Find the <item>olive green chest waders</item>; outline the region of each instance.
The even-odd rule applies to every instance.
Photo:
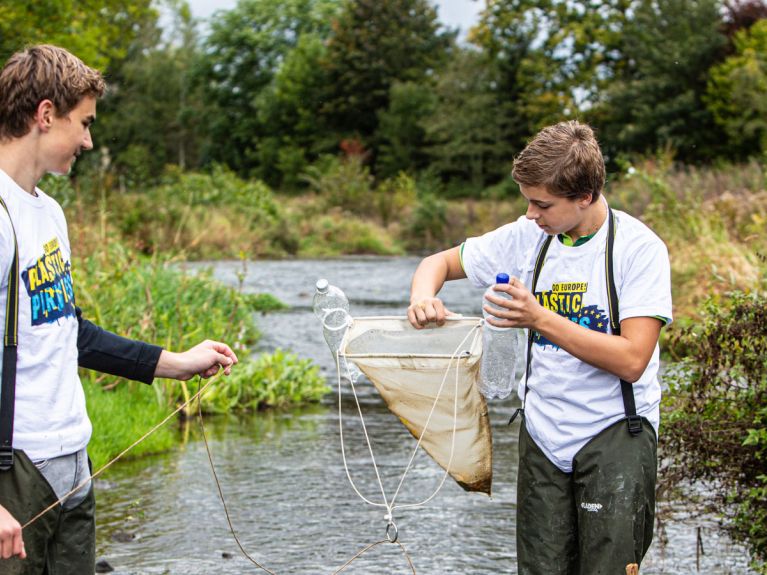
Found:
[[[15,252],[8,278],[8,289],[0,398],[0,503],[22,526],[58,499],[51,486],[23,451],[12,449],[18,331],[18,303],[19,275],[18,248],[14,231]],[[27,559],[0,559],[0,572],[4,575],[92,575],[95,569],[95,501],[92,486],[87,496],[76,508],[65,511],[59,504],[22,531]],[[0,204],[8,211],[1,197]]]
[[[549,460],[528,434],[523,415],[519,439],[519,467],[517,485],[517,561],[519,575],[626,575],[626,566],[640,563],[652,540],[655,503],[655,488],[657,464],[655,431],[648,420],[637,415],[631,383],[620,380],[626,418],[606,428],[588,442],[575,456],[571,473],[564,473]],[[615,228],[613,213],[610,209],[607,246],[605,259],[612,334],[620,335],[617,293],[612,268],[612,257]],[[532,286],[534,292],[547,250],[552,240],[552,235],[544,243],[536,261]],[[531,329],[528,340],[527,373],[529,377],[533,334]]]

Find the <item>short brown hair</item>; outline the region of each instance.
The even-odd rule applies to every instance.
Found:
[[[605,184],[606,174],[604,161],[599,145],[591,128],[577,121],[566,121],[542,129],[515,159],[513,164],[512,177],[519,185],[534,186],[544,186],[550,194],[561,197],[576,198],[590,194],[592,203],[598,198]]]
[[[106,89],[106,84],[100,72],[87,66],[78,58],[62,48],[50,45],[38,45],[30,47],[11,56],[0,72],[0,139],[19,138],[27,134],[40,102],[46,99],[51,100],[55,107],[57,117],[65,117],[86,96],[101,97]]]

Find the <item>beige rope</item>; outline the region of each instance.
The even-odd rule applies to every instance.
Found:
[[[205,385],[199,388],[197,393],[182,404],[159,423],[121,452],[114,458],[70,491],[53,503],[39,513],[22,526],[22,530],[28,527],[48,512],[61,504],[70,496],[101,474],[129,451],[142,442],[174,416],[189,405],[193,401],[201,396],[211,384],[220,377],[220,372],[218,376],[211,377]]]
[[[105,471],[132,449],[151,435],[192,402],[198,399],[198,415],[206,450],[219,495],[223,505],[230,531],[244,556],[260,569],[271,575],[276,575],[276,573],[263,566],[249,555],[240,541],[234,529],[213,461],[205,430],[200,399],[210,385],[220,377],[222,372],[207,381],[203,386],[199,386],[201,380],[198,376],[198,387],[197,392],[137,440],[122,451],[110,461],[66,494],[40,512],[22,526],[22,530],[27,528],[48,512],[61,504],[69,497]],[[387,539],[369,545],[358,552],[341,567],[332,574],[336,575],[346,569],[351,563],[373,548],[383,543],[390,543]],[[401,543],[397,542],[403,553],[414,575],[417,573],[405,548]]]
[[[258,568],[271,575],[277,574],[260,563],[247,552],[240,540],[234,528],[220,482],[216,471],[206,433],[200,400],[198,402],[198,413],[200,426],[206,450],[214,480],[221,500],[230,531],[242,554],[252,563]],[[387,539],[370,544],[358,552],[337,570],[331,575],[336,575],[346,569],[349,565],[368,551],[379,545],[386,543],[392,543]],[[406,550],[402,544],[397,541],[396,543],[402,551],[414,575],[417,575],[414,566]],[[198,391],[197,398],[201,394]]]

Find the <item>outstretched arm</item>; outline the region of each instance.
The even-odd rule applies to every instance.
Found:
[[[185,381],[196,375],[203,377],[210,377],[215,375],[222,367],[225,375],[230,375],[231,367],[238,362],[237,356],[227,344],[216,341],[206,340],[184,352],[171,352],[167,350],[162,350],[154,373],[155,377],[170,378]]]
[[[0,506],[0,558],[7,559],[16,556],[22,559],[26,559],[26,555],[23,542],[21,524],[2,506]]]
[[[411,288],[410,305],[407,311],[409,321],[415,328],[419,329],[431,322],[435,322],[439,325],[444,325],[446,315],[452,314],[444,306],[443,302],[435,296],[441,289],[445,281],[465,278],[466,275],[461,265],[460,256],[460,247],[456,247],[426,257],[419,265],[413,277]]]

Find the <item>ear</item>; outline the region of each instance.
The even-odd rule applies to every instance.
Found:
[[[53,123],[55,116],[55,106],[51,100],[46,99],[41,101],[38,105],[36,113],[34,117],[35,125],[43,132],[49,131]]]
[[[592,203],[592,194],[584,194],[577,196],[575,200],[577,204],[581,209],[585,209],[589,207]]]

